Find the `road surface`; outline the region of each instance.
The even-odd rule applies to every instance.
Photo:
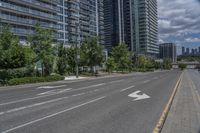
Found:
[[[63,82],[55,83],[43,86],[39,85],[34,85],[15,87],[0,88],[0,132],[3,133],[151,133],[159,119],[162,112],[167,103],[177,81],[181,74],[181,71],[173,70],[174,71],[169,71],[121,76],[101,78],[97,79],[67,83]]]

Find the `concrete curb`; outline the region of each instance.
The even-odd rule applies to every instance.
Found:
[[[154,129],[152,133],[161,133],[163,126],[167,117],[171,107],[177,91],[179,87],[180,83],[181,82],[183,73],[182,73],[177,82],[172,93],[168,102],[164,109],[164,110],[161,115],[159,120]]]

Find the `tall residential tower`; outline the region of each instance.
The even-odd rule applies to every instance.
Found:
[[[58,42],[62,42],[66,45],[71,45],[83,41],[87,37],[95,36],[99,36],[102,43],[104,38],[103,35],[104,34],[103,29],[104,24],[103,21],[103,0],[0,0],[0,26],[3,24],[9,24],[13,33],[19,36],[21,42],[25,42],[28,34],[34,34],[34,26],[37,24],[44,28],[50,28],[54,29],[55,33],[54,39]]]
[[[158,26],[157,5],[157,0],[104,0],[104,4],[105,10],[104,9],[105,17],[104,15],[105,29],[105,35],[106,45],[107,47],[111,47],[116,45],[122,42],[124,42],[129,46],[130,50],[137,54],[143,54],[151,56],[158,56],[159,52],[158,37]]]

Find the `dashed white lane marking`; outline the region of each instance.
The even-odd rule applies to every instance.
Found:
[[[12,109],[4,112],[0,112],[0,116],[1,115],[9,113],[18,111],[30,108],[37,106],[43,105],[49,103],[60,101],[69,98],[67,97],[61,97],[63,98],[59,98],[47,101],[33,104],[31,105],[21,107]]]
[[[124,79],[120,80],[119,80],[108,82],[111,83],[115,83],[124,81]]]
[[[0,103],[0,107],[1,106],[17,103],[27,101],[36,99],[46,97],[56,95],[61,93],[52,93],[54,94],[49,94],[40,96],[34,97],[23,99],[13,101],[4,103]],[[91,88],[96,87],[102,86],[107,84],[105,83],[100,83],[102,84],[93,85],[89,86],[76,89],[66,91],[68,92],[82,90]]]
[[[102,84],[92,85],[92,87],[96,87],[106,85],[106,83],[100,83]]]
[[[154,79],[158,79],[158,77],[154,77],[153,79],[156,80]]]
[[[41,93],[37,94],[38,95],[45,95],[54,94],[58,94],[63,93],[72,89],[73,88],[69,88],[65,89],[62,89],[52,90]]]
[[[151,81],[150,80],[147,80],[143,81],[143,83],[147,83]]]
[[[1,103],[0,106],[12,104],[26,101],[31,100],[32,100],[45,97],[54,95],[56,94],[52,94],[50,95],[39,96],[35,97],[29,98],[18,100],[5,103]]]
[[[66,85],[61,85],[57,86],[41,86],[35,89],[47,89],[60,88],[68,86]]]
[[[23,124],[12,128],[4,131],[1,133],[8,133],[12,131],[16,130],[20,128],[23,128],[24,127],[35,123],[46,119],[51,118],[60,114],[70,111],[75,109],[89,104],[92,103],[96,102],[105,98],[107,96],[103,96],[103,97],[98,98],[84,103],[82,104],[77,105],[72,107],[56,113],[43,117],[39,119],[34,120]]]
[[[78,93],[80,94],[71,95],[74,97],[84,95],[86,93]]]
[[[0,115],[3,115],[4,113],[5,112],[0,112]]]
[[[120,90],[120,92],[121,92],[134,88],[136,86],[133,86],[135,85],[131,86],[127,88]]]

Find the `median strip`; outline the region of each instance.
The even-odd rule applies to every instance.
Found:
[[[162,129],[166,119],[171,107],[173,101],[177,91],[179,87],[180,83],[182,79],[182,73],[178,80],[175,86],[171,96],[170,97],[170,98],[166,106],[165,105],[164,111],[163,111],[159,120],[154,129],[152,133],[160,133]]]

